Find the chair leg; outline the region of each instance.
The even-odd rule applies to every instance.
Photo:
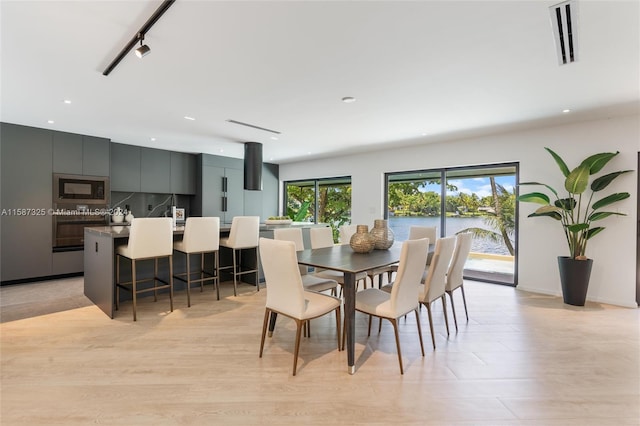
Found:
[[[296,374],[297,367],[297,363],[299,351],[301,332],[301,330],[304,325],[305,321],[303,320],[296,320],[297,329],[296,334],[296,338],[294,352],[293,372],[293,376],[297,375]]]
[[[340,324],[341,310],[339,306],[336,309],[336,321],[337,337],[338,351],[340,351],[341,347],[340,345],[341,341],[340,330]]]
[[[271,313],[269,309],[265,309],[265,313],[264,316],[262,333],[261,340],[259,355],[260,359],[262,357],[265,339],[265,337],[267,329],[267,325],[270,317],[270,313]]]
[[[154,261],[154,277],[153,281],[154,287],[154,302],[157,302],[157,287],[158,267],[158,258],[155,258]]]
[[[201,259],[200,268],[200,280],[201,292],[205,291],[204,290],[204,285],[205,271],[204,267],[205,261],[205,253],[203,252],[201,253],[200,254],[200,261]]]
[[[413,311],[415,312],[417,325],[422,354],[423,358],[425,356],[422,333],[420,320],[418,308]]]
[[[137,298],[137,289],[136,268],[136,261],[137,260],[133,259],[131,260],[132,264],[132,297],[133,303],[132,301],[133,309],[133,321],[137,320],[136,316]]]
[[[394,328],[395,337],[397,349],[399,365],[401,374],[403,374],[403,366],[401,350],[399,338],[399,334],[398,330],[397,319],[389,319],[392,324]]]
[[[447,333],[448,337],[450,335],[448,319],[447,311],[446,306],[446,300],[445,295],[444,293],[441,297],[441,301],[443,306],[443,310],[445,322]]]
[[[259,271],[260,260],[259,257],[259,252],[258,247],[255,248],[256,256],[256,267],[255,265],[256,286],[258,293],[260,290]]]
[[[436,348],[435,339],[433,323],[431,309],[431,303],[425,303],[425,305],[427,309],[429,323],[433,347],[434,351]]]
[[[173,259],[172,255],[168,255],[169,267],[169,280],[170,300],[170,309],[172,313],[173,311],[173,295],[174,291],[173,284]]]
[[[189,253],[185,253],[186,255],[186,273],[187,273],[186,277],[187,293],[188,303],[188,307],[192,306],[191,305],[190,288],[191,290],[191,280],[190,257]]]
[[[465,308],[465,312],[467,323],[469,320],[467,306],[465,293],[463,283],[460,287],[462,292],[464,308]]]
[[[458,326],[457,319],[454,302],[453,297],[453,292],[451,291],[447,291],[451,304],[452,312],[454,320],[455,327],[456,329],[456,333],[458,330]]]
[[[236,278],[237,274],[236,259],[236,249],[232,249],[233,255],[233,278],[234,292],[234,296],[237,296],[237,285]]]
[[[371,326],[372,320],[372,315],[369,315],[368,324],[368,332],[367,336],[370,337]]]

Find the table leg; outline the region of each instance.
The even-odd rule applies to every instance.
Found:
[[[355,374],[355,307],[356,281],[354,273],[344,272],[344,286],[343,290],[344,298],[344,307],[346,340],[347,346],[348,368],[349,374]]]

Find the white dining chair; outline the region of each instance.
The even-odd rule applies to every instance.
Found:
[[[263,353],[267,327],[272,315],[280,314],[294,320],[296,324],[296,338],[294,348],[293,375],[296,375],[302,327],[309,321],[334,311],[336,315],[336,329],[338,350],[340,350],[340,334],[341,300],[336,297],[313,291],[306,291],[303,286],[300,271],[298,267],[295,242],[289,241],[260,238],[259,248],[266,285],[267,293],[259,355],[260,359]]]
[[[174,278],[186,282],[188,307],[191,307],[191,285],[198,282],[203,292],[205,282],[211,281],[217,293],[217,298],[219,301],[219,272],[218,274],[219,260],[220,217],[190,217],[186,219],[184,233],[181,241],[174,242],[174,250],[185,255],[185,261],[186,265],[184,273],[175,274]],[[200,265],[198,271],[191,271],[191,255],[199,255],[200,259]],[[212,257],[212,266],[210,271],[206,270],[205,265],[205,255],[211,253]],[[199,275],[199,278],[191,278],[195,274]]]
[[[473,234],[469,232],[457,234],[455,250],[447,272],[446,286],[445,290],[449,297],[451,304],[456,330],[458,330],[458,325],[453,297],[453,293],[458,287],[461,291],[467,323],[469,319],[464,288],[464,282],[463,275],[464,267],[471,249]]]
[[[336,296],[336,289],[338,284],[336,280],[329,278],[317,276],[308,272],[308,266],[303,265],[299,265],[302,280],[305,290],[323,292],[321,291],[331,290],[332,294]],[[274,239],[277,240],[292,241],[295,243],[297,252],[298,251],[304,250],[304,243],[302,231],[300,228],[276,228],[273,232]]]
[[[447,237],[445,238],[439,238],[436,242],[431,263],[428,268],[424,281],[420,288],[419,300],[427,309],[433,348],[436,348],[431,305],[435,300],[440,299],[443,306],[443,310],[447,333],[449,336],[449,327],[446,306],[445,291],[447,270],[451,261],[456,242],[456,237]]]
[[[334,245],[333,234],[332,228],[327,226],[328,227],[315,227],[309,229],[310,235],[310,241],[312,249],[326,248]],[[341,271],[325,270],[316,270],[314,273],[315,276],[323,278],[332,279],[338,282],[342,286],[344,285],[344,275]],[[363,282],[364,289],[366,286],[367,272],[363,272],[356,275],[356,288],[359,282]],[[342,294],[342,287],[340,293]]]
[[[366,289],[356,294],[355,310],[369,315],[368,335],[370,337],[372,316],[389,320],[394,328],[400,371],[402,375],[404,371],[398,329],[398,319],[413,311],[415,312],[416,321],[422,354],[424,357],[424,351],[421,327],[418,308],[419,304],[418,296],[420,281],[423,273],[428,251],[429,240],[425,239],[403,241],[396,279],[389,292],[374,288]]]

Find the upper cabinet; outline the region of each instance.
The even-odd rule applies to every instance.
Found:
[[[140,192],[153,193],[171,193],[171,166],[170,151],[141,147],[140,166],[141,178],[140,185]]]
[[[58,173],[99,176],[109,176],[110,168],[110,152],[109,145],[110,141],[107,139],[63,132],[53,131],[53,172]]]
[[[111,143],[111,191],[132,192],[187,194],[196,194],[196,156],[192,154],[173,152],[157,149],[122,144]]]
[[[111,191],[134,192],[140,192],[140,177],[141,173],[140,154],[140,147],[115,143],[111,143],[111,164],[110,183]]]
[[[181,194],[194,195],[196,192],[196,168],[197,158],[195,155],[191,154],[175,152],[171,152],[171,162],[170,166],[171,172],[171,193],[176,194]]]

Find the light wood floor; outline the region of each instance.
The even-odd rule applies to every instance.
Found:
[[[174,313],[168,312],[168,298],[140,302],[137,322],[132,322],[131,305],[126,302],[113,320],[89,303],[84,304],[60,289],[61,298],[72,298],[69,310],[46,313],[35,299],[32,284],[2,288],[1,361],[1,425],[309,425],[640,425],[640,311],[591,303],[582,308],[564,305],[560,299],[527,293],[506,286],[466,282],[471,320],[447,338],[440,306],[436,308],[437,351],[431,350],[425,310],[422,316],[426,356],[420,355],[413,315],[401,322],[401,338],[406,374],[399,374],[393,331],[387,322],[367,339],[365,316],[357,316],[356,375],[347,374],[346,353],[336,351],[334,317],[329,316],[313,321],[311,339],[303,339],[297,377],[291,376],[294,322],[280,317],[273,338],[267,340],[263,359],[258,354],[266,291],[259,291],[241,284],[239,297],[233,297],[232,286],[223,284],[221,301],[210,287],[203,293],[193,291],[192,308],[186,308],[186,294],[177,293]],[[58,282],[59,288],[82,288],[81,278]],[[37,316],[26,317],[31,303]],[[43,295],[51,289],[43,282]],[[459,318],[463,306],[458,298]]]

